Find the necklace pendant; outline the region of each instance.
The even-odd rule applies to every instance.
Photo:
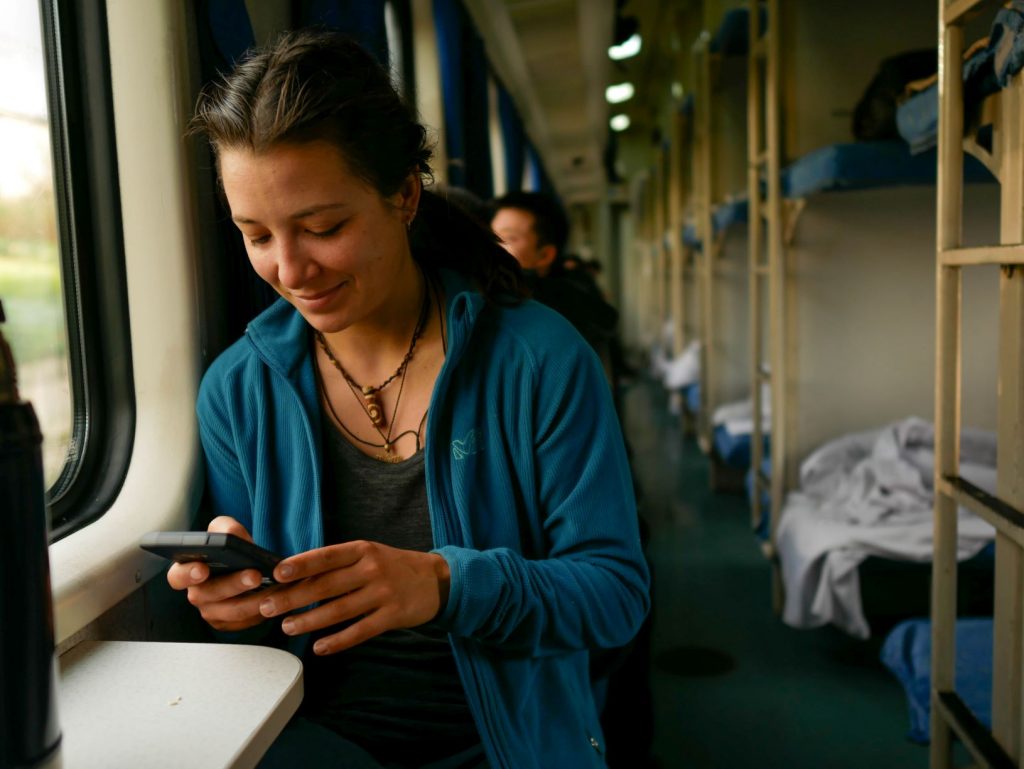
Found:
[[[376,455],[376,459],[382,462],[394,464],[401,463],[402,459],[396,455],[392,454],[392,444],[386,443],[384,447],[384,453]]]
[[[376,393],[364,393],[364,399],[367,413],[373,425],[377,428],[382,428],[385,424],[385,419],[383,409]]]

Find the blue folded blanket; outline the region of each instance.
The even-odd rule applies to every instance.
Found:
[[[881,661],[892,672],[902,685],[907,697],[910,722],[908,739],[925,745],[930,740],[931,638],[931,621],[923,619],[907,620],[896,626],[887,637],[880,652]],[[992,657],[993,653],[992,618],[964,618],[956,622],[956,691],[965,704],[983,724],[991,728]]]

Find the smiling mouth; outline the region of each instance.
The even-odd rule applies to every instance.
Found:
[[[347,284],[347,280],[319,293],[305,295],[293,294],[291,295],[296,299],[305,302],[314,302],[329,296],[343,286]]]

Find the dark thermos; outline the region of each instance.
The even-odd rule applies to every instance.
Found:
[[[23,769],[60,764],[58,749],[61,737],[56,710],[56,670],[54,654],[54,632],[48,556],[48,529],[39,424],[30,403],[20,400],[13,357],[0,329],[0,769]],[[0,324],[5,320],[0,304]]]

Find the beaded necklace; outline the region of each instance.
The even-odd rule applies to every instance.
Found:
[[[394,373],[377,386],[363,386],[358,384],[348,373],[337,359],[323,334],[319,330],[315,331],[316,338],[328,359],[341,374],[357,398],[362,394],[362,405],[370,420],[379,431],[387,422],[378,394],[398,377],[404,373],[414,353],[417,342],[424,329],[429,307],[429,291],[425,278],[424,283],[424,294],[420,314],[408,350]],[[395,412],[397,412],[398,402],[396,398]]]
[[[384,450],[373,457],[380,461],[395,464],[403,461],[401,457],[392,453],[393,447],[402,438],[413,433],[416,439],[415,450],[417,454],[421,449],[421,435],[429,410],[425,410],[417,428],[404,431],[392,438],[392,431],[405,381],[405,372],[415,347],[416,340],[424,331],[429,308],[429,288],[436,292],[437,288],[428,280],[425,285],[425,292],[423,308],[409,351],[396,372],[378,387],[374,389],[374,395],[397,377],[401,376],[399,389],[387,434],[382,431],[382,425],[375,421],[365,391],[349,376],[333,356],[322,334],[317,330],[315,334],[329,360],[339,370],[383,441],[379,444],[363,439],[347,427],[338,415],[328,394],[319,367],[314,365],[314,369],[322,396],[333,419],[347,435],[359,443],[369,447]],[[447,342],[444,328],[441,303],[439,295],[435,297],[437,303],[443,354],[447,353]],[[361,401],[359,397],[361,392],[364,397]],[[380,411],[379,401],[376,408]]]

